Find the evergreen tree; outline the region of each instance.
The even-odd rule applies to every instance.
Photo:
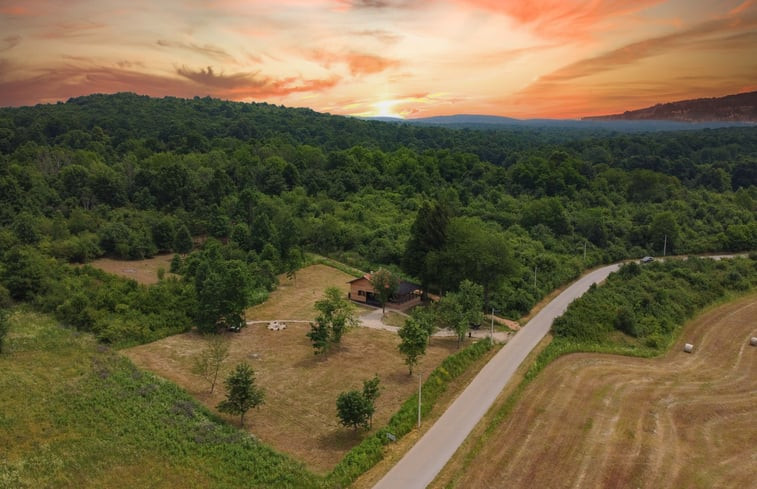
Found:
[[[193,242],[191,234],[188,228],[185,224],[181,224],[176,231],[173,242],[173,248],[176,253],[186,254],[193,250]]]

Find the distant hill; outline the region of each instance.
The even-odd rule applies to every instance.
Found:
[[[612,115],[586,117],[582,120],[599,121],[614,121],[618,120],[633,121],[648,120],[690,122],[757,122],[757,91],[715,98],[701,98],[654,105],[650,107]]]
[[[738,126],[746,124],[744,121],[734,120],[693,121],[656,119],[611,119],[612,116],[578,119],[521,119],[499,116],[467,114],[452,115],[410,119],[404,119],[392,117],[367,117],[368,120],[419,126],[439,127],[457,129],[491,130],[504,129],[539,129],[605,131],[622,132],[648,132],[686,130]]]

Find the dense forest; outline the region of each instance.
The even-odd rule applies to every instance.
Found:
[[[454,291],[465,278],[484,286],[487,306],[505,315],[519,316],[550,291],[596,264],[651,255],[757,250],[757,129],[744,127],[674,132],[623,134],[593,130],[543,129],[458,130],[360,120],[265,104],[234,103],[210,99],[152,98],[127,94],[86,96],[53,105],[0,109],[0,302],[27,301],[110,343],[143,342],[216,320],[197,304],[225,300],[238,306],[258,302],[276,285],[276,275],[300,267],[306,252],[329,256],[365,270],[384,265],[438,292]],[[147,288],[78,264],[103,256],[138,260],[159,253],[176,253],[171,270],[180,274]]]

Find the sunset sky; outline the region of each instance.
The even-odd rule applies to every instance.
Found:
[[[517,117],[575,117],[612,113],[680,99],[719,96],[757,89],[757,0],[531,0],[285,0],[269,1],[217,0],[97,0],[0,0],[0,106],[16,106],[59,101],[80,95],[128,91],[155,96],[207,96],[240,101],[262,101],[338,114],[419,117],[448,114],[487,114]]]

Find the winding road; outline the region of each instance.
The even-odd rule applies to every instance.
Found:
[[[486,365],[438,420],[389,472],[375,485],[373,489],[425,489],[433,480],[491,406],[519,366],[550,330],[553,320],[563,314],[571,302],[587,291],[592,284],[602,282],[611,273],[619,268],[620,264],[614,264],[593,271],[577,280],[548,304],[517,333]]]

